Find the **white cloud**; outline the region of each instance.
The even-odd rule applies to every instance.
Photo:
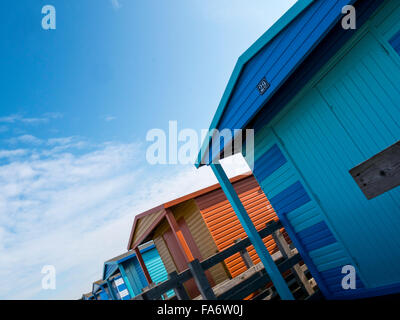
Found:
[[[9,143],[14,144],[20,143],[24,144],[33,145],[39,145],[43,143],[44,142],[40,139],[34,136],[29,134],[25,134],[20,136],[11,138],[7,140]]]
[[[46,123],[50,121],[52,119],[57,119],[62,117],[62,113],[46,113],[41,117],[36,117],[32,118],[26,117],[20,114],[15,114],[2,117],[0,117],[0,123],[8,123],[10,124],[20,122],[24,124],[35,124]]]
[[[0,150],[0,159],[3,158],[8,158],[19,157],[27,154],[28,152],[28,150],[24,149],[17,149],[13,150]]]
[[[194,166],[150,167],[144,162],[144,152],[139,144],[106,143],[83,153],[59,152],[55,153],[49,152],[53,146],[68,145],[78,138],[56,138],[48,141],[41,146],[50,148],[48,153],[29,150],[31,156],[17,158],[7,164],[0,165],[0,262],[0,278],[5,280],[0,287],[0,299],[74,299],[91,289],[92,282],[100,278],[104,261],[125,251],[129,237],[131,227],[135,215],[157,205],[214,183],[217,181],[208,167],[197,170]],[[43,265],[55,265],[57,273],[57,290],[41,290],[42,269]],[[244,163],[240,166],[225,166],[232,176],[249,170]]]

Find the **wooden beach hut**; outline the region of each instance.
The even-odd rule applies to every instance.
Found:
[[[246,129],[254,131],[254,149],[242,154],[253,168],[253,173],[325,296],[330,299],[352,299],[400,292],[400,177],[399,165],[400,148],[400,2],[395,0],[300,0],[286,13],[239,58],[211,124],[210,131]],[[219,137],[210,135],[204,142],[199,154],[197,166],[210,165],[246,231],[283,300],[293,298],[247,215],[247,210],[241,204],[219,161],[225,156],[232,140],[220,142]]]
[[[106,282],[112,289],[117,299],[122,300],[128,300],[141,293],[142,289],[151,284],[156,284],[161,282],[167,280],[167,273],[162,261],[153,242],[150,241],[140,246],[138,251],[140,256],[132,250],[106,261],[103,268],[103,282]]]
[[[185,271],[188,267],[188,263],[195,259],[204,260],[234,244],[235,240],[244,239],[246,235],[237,218],[232,207],[218,184],[211,186],[166,203],[140,214],[135,217],[128,246],[129,250],[136,250],[140,244],[151,239],[154,243],[158,250],[168,273]],[[258,230],[265,227],[267,223],[273,220],[277,220],[277,216],[265,195],[251,173],[247,173],[230,179],[250,217]],[[211,285],[217,285],[228,279],[238,276],[247,269],[245,264],[239,252],[206,272],[207,277]],[[200,294],[193,279],[185,283],[186,290],[192,299]],[[271,254],[277,253],[278,249],[272,237],[268,236],[263,241]],[[252,261],[256,264],[260,261],[253,247],[248,250]]]

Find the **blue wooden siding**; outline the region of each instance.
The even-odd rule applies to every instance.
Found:
[[[102,289],[99,294],[100,299],[98,300],[109,300],[109,297],[107,293],[104,289]]]
[[[143,259],[145,263],[151,278],[154,283],[158,284],[167,280],[168,279],[168,275],[164,265],[158,252],[155,246],[152,250],[148,251],[143,254]],[[171,291],[167,292],[168,297],[170,297],[174,295],[174,293],[171,289]]]
[[[346,251],[329,227],[319,206],[306,189],[296,169],[285,155],[278,139],[270,128],[266,127],[255,136],[255,164],[254,175],[273,206],[295,245],[298,249],[324,294],[329,297],[345,293],[340,284],[336,285],[335,280],[338,276],[333,270],[341,270],[343,266],[353,263]],[[362,281],[358,281],[359,288],[363,287]],[[262,168],[274,168],[274,170],[266,170]]]
[[[103,280],[106,280],[116,272],[118,268],[118,264],[116,263],[105,263],[104,268],[104,273]]]
[[[227,128],[244,128],[251,118],[276,91],[301,62],[305,59],[310,52],[316,45],[336,23],[342,15],[341,11],[344,6],[355,1],[347,0],[336,0],[334,1],[315,1],[293,21],[287,28],[280,33],[251,60],[247,64],[244,68],[227,105],[224,111],[224,115],[217,127],[220,130]],[[257,85],[264,76],[271,85],[265,94],[261,95],[257,89]]]
[[[274,207],[279,207],[278,214],[290,224],[298,244],[307,254],[318,272],[318,277],[331,297],[364,296],[378,292],[385,293],[400,291],[400,273],[397,266],[400,262],[400,235],[398,231],[400,223],[400,188],[394,189],[368,202],[347,171],[400,139],[400,60],[396,50],[389,50],[399,30],[400,2],[386,1],[367,28],[362,29],[348,46],[351,50],[333,64],[328,73],[321,71],[318,76],[325,74],[315,87],[305,92],[269,123],[272,129],[257,129],[255,151],[255,175],[262,178],[260,183]],[[277,138],[290,160],[282,165],[267,177],[260,168],[269,166],[275,168],[273,163],[266,165],[268,159],[273,159],[271,153]],[[343,292],[339,281],[343,278],[341,266],[352,263],[357,269],[357,291]],[[284,212],[293,209],[297,205],[280,203],[284,198],[301,199],[298,181],[307,186],[308,194],[316,200],[306,203],[283,216]],[[300,178],[288,166],[293,165]],[[307,245],[306,237],[314,237]],[[322,245],[318,238],[323,238]],[[271,132],[276,132],[276,138]]]
[[[396,52],[400,54],[400,32],[398,32],[390,41],[390,43],[396,51]]]
[[[128,289],[121,276],[114,278],[113,284],[115,287],[118,293],[120,301],[121,300],[130,300],[131,298],[129,294]]]
[[[321,153],[329,146],[333,148],[324,155],[328,162],[335,158],[335,163],[319,165],[327,170],[335,170],[337,181],[327,178],[328,186],[319,192],[322,201],[328,205],[327,193],[329,189],[336,195],[334,199],[342,204],[337,213],[331,213],[337,228],[342,235],[344,241],[361,266],[362,271],[371,287],[381,286],[400,281],[400,274],[396,265],[400,262],[400,239],[398,229],[400,222],[400,188],[390,191],[370,201],[366,199],[347,172],[356,165],[366,160],[399,140],[400,136],[400,67],[397,56],[392,56],[372,34],[367,33],[334,69],[316,86],[324,100],[318,106],[320,119],[326,124],[315,129],[325,132],[330,142],[317,145]],[[332,144],[340,143],[345,148],[341,149]],[[346,153],[339,160],[337,152]],[[340,225],[347,222],[347,231]],[[333,117],[327,124],[327,117]],[[368,251],[365,246],[368,242]]]
[[[273,46],[273,41],[266,46],[248,63],[244,69],[232,94],[232,97],[224,111],[223,115],[217,128],[221,130],[226,129],[242,128],[250,122],[250,117],[256,114],[257,109],[261,114],[257,115],[255,126],[262,125],[274,117],[279,110],[291,100],[294,96],[316,73],[354,34],[356,30],[348,30],[344,31],[341,25],[340,19],[336,19],[336,25],[330,27],[332,31],[325,30],[323,39],[319,39],[317,49],[301,57],[302,51],[291,51],[296,49],[291,42],[289,47],[285,47]],[[258,79],[259,67],[262,64],[264,72],[268,73],[266,77],[268,81],[268,74],[273,71],[276,66],[269,60],[271,57],[265,53],[269,50],[283,50],[280,54],[290,52],[295,55],[300,53],[300,56],[287,61],[288,65],[280,70],[288,72],[280,81],[286,83],[281,88],[278,84],[275,89],[271,86],[265,94],[260,96],[256,87],[256,79],[261,80],[263,76]],[[365,0],[356,2],[357,22],[357,28],[360,28],[376,10],[383,0]],[[205,152],[206,158],[209,161],[217,156],[227,142],[223,141],[218,144],[214,140],[209,152]],[[338,1],[315,1],[313,5],[302,14],[297,17],[295,21],[305,19],[303,16],[314,6],[321,5],[335,5],[334,13],[336,12],[340,6]],[[242,88],[246,82],[244,79],[245,74],[253,74],[253,83],[244,89]],[[293,24],[286,31],[279,34],[276,40],[280,37],[285,38],[293,26],[292,33],[300,32],[294,28],[299,25]],[[244,93],[242,99],[246,99],[245,103],[234,103],[234,98],[241,89]],[[258,93],[258,98],[250,105],[247,104],[248,99],[256,97]],[[260,108],[268,101],[268,108]],[[324,15],[323,11],[318,11],[318,15]],[[295,63],[296,59],[301,59],[301,63]],[[319,26],[317,30],[322,30],[323,26]],[[248,90],[253,90],[253,94],[249,94]],[[304,33],[300,36],[306,36]],[[268,67],[273,69],[264,69]],[[306,20],[301,22],[306,23]]]
[[[348,30],[344,31],[340,22],[328,33],[318,46],[286,81],[284,86],[268,101],[267,107],[262,108],[252,122],[250,126],[256,130],[260,129],[275,117],[304,87],[330,60],[352,37],[368,20],[375,11],[383,2],[383,0],[364,0],[356,3],[355,6],[357,14],[357,30]]]
[[[141,289],[147,286],[147,281],[144,275],[143,270],[142,272],[138,262],[137,259],[131,259],[122,263],[123,266],[125,270],[129,283],[130,283],[135,295],[137,295],[141,293]]]

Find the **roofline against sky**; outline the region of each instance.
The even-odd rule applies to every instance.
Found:
[[[217,128],[229,99],[245,65],[266,45],[272,40],[296,18],[301,13],[311,4],[316,0],[299,0],[283,15],[259,38],[239,57],[224,92],[210,126],[209,131],[210,132]],[[203,165],[202,161],[210,143],[212,136],[208,135],[203,142],[197,158],[195,166],[198,168]]]
[[[166,209],[170,208],[177,205],[189,200],[193,199],[205,194],[221,188],[220,184],[217,183],[207,187],[199,190],[165,203],[135,216],[127,248],[129,250],[133,249],[141,243],[163,219],[166,213]],[[133,241],[133,236],[135,232],[136,226],[139,220],[162,209],[164,210],[164,212],[146,231],[136,243],[132,243]],[[230,179],[231,183],[239,181],[248,177],[252,176],[252,172],[246,172],[246,173],[238,175]]]

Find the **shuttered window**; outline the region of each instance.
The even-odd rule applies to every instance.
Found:
[[[394,48],[397,52],[398,53],[400,54],[400,30],[390,41],[390,43]]]

